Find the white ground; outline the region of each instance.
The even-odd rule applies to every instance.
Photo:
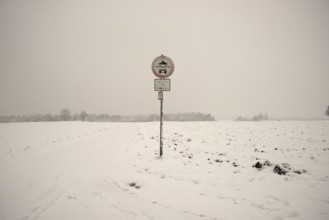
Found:
[[[159,159],[159,123],[103,123],[73,122],[0,124],[0,220],[56,220],[77,219],[81,220],[140,219],[233,219],[306,219],[329,219],[329,121],[299,122],[269,122],[222,122],[164,123],[164,157]],[[274,172],[275,166],[286,171],[286,175],[280,175]],[[264,166],[258,169],[252,166],[258,162]]]

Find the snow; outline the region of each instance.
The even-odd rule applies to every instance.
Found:
[[[281,121],[247,122],[218,121],[220,122],[164,122],[164,156],[159,159],[159,123],[113,123],[67,122],[18,123],[0,124],[0,220],[22,220],[95,219],[99,220],[118,219],[267,219],[329,219],[329,121]],[[274,170],[282,170],[287,173],[281,176]]]

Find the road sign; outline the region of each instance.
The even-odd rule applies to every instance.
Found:
[[[173,62],[169,57],[162,55],[160,56],[155,58],[153,62],[152,63],[152,70],[155,76],[156,76],[159,78],[167,78],[171,76],[173,74],[174,70],[175,67]]]
[[[155,79],[154,82],[154,90],[157,91],[170,91],[171,86],[171,82],[170,79]]]
[[[164,98],[163,95],[163,91],[170,91],[171,87],[170,83],[170,79],[165,79],[172,75],[175,67],[173,62],[170,58],[163,55],[160,56],[155,58],[152,63],[152,71],[154,75],[161,79],[155,79],[154,82],[154,90],[159,92],[158,93],[158,100],[160,100],[160,158],[162,157],[163,153],[163,102]]]

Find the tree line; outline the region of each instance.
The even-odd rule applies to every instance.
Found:
[[[236,121],[265,121],[269,120],[269,117],[267,113],[263,114],[264,113],[260,113],[255,115],[251,118],[247,118],[240,116],[239,117],[234,120]],[[329,106],[328,106],[324,113],[327,116],[329,116]]]
[[[142,122],[159,121],[160,116],[155,114],[145,115],[131,115],[129,116],[125,115],[93,114],[89,114],[83,110],[79,113],[72,114],[70,110],[64,107],[58,114],[40,114],[24,115],[20,115],[0,116],[0,123],[17,122],[41,122],[64,121],[83,121],[106,122]],[[176,114],[164,114],[163,119],[166,121],[215,121],[215,118],[211,114],[195,113],[180,113]]]
[[[240,116],[239,117],[234,120],[236,121],[266,121],[270,118],[269,117],[267,113],[262,114],[264,113],[260,113],[255,115],[251,118],[247,118]]]
[[[65,108],[60,111],[59,114],[54,114],[54,115],[49,113],[47,114],[42,114],[22,115],[21,115],[0,116],[0,123],[13,122],[43,122],[50,121],[48,122],[55,121],[85,121],[88,114],[84,111],[81,111],[78,115],[78,113],[73,114],[72,115],[70,110]]]

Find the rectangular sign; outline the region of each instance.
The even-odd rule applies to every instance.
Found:
[[[154,90],[157,91],[170,91],[171,87],[170,79],[155,79],[154,82]]]

